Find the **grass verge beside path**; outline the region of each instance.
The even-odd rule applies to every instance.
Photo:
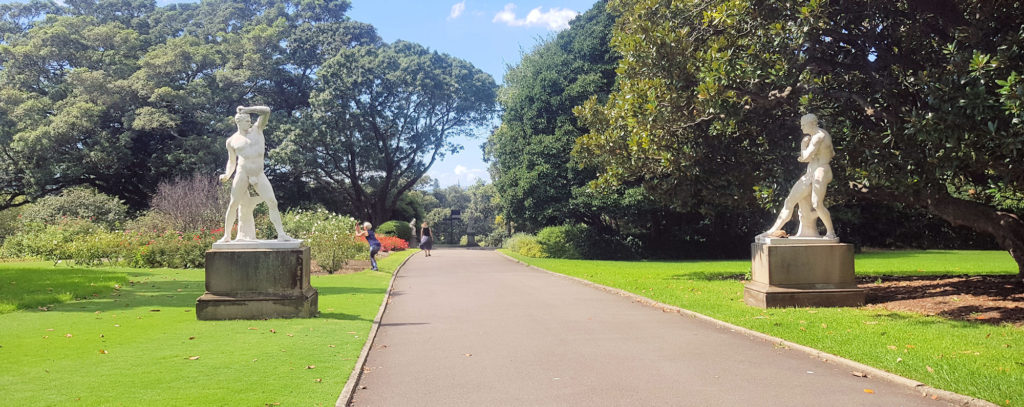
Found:
[[[742,277],[749,273],[750,261],[642,261],[638,262],[544,259],[526,257],[503,250],[506,254],[536,267],[621,289],[664,303],[687,309],[730,323],[824,351],[919,381],[933,387],[984,399],[999,405],[1022,406],[1024,401],[1024,329],[1010,325],[997,326],[867,308],[794,308],[762,310],[744,305]],[[1016,265],[1006,252],[962,251],[864,253],[856,257],[857,274],[907,276],[953,274],[1016,274]]]
[[[52,263],[0,263],[0,341],[0,388],[5,389],[1,404],[43,406],[57,405],[122,406],[202,405],[207,406],[272,405],[334,405],[358,357],[394,270],[416,250],[397,252],[379,261],[382,272],[363,272],[341,275],[312,276],[312,285],[318,289],[320,317],[308,319],[280,319],[249,321],[196,321],[195,300],[204,292],[203,270],[53,267]]]

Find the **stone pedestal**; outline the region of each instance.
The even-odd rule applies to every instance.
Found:
[[[206,293],[197,299],[196,316],[202,320],[289,318],[307,318],[317,315],[318,291],[310,285],[310,249],[306,247],[290,248],[251,248],[213,249],[206,252]]]
[[[839,307],[864,305],[865,291],[857,287],[854,275],[853,245],[825,241],[818,244],[810,244],[806,242],[781,244],[758,242],[752,243],[752,281],[746,284],[743,300],[749,305],[762,308],[777,307]]]

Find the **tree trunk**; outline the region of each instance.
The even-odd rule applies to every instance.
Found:
[[[955,226],[965,226],[977,231],[991,235],[1002,248],[1007,250],[1018,266],[1018,277],[1024,284],[1024,222],[1015,214],[1002,211],[990,206],[954,197],[942,192],[934,193],[924,192],[905,194],[900,194],[890,191],[873,190],[867,193],[874,199],[887,200],[891,202],[898,202],[921,208]]]
[[[1001,247],[1009,252],[1018,265],[1018,276],[1024,283],[1024,222],[1015,214],[998,210],[992,207],[942,194],[924,197],[922,206],[931,213],[956,226],[965,226],[993,236]]]

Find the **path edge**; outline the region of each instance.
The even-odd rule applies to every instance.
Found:
[[[603,285],[584,279],[555,272],[531,265],[508,255],[500,251],[494,251],[509,260],[543,272],[574,281],[578,283],[629,298],[635,302],[669,312],[674,312],[710,323],[720,328],[727,329],[751,337],[799,351],[828,363],[834,363],[866,374],[872,378],[877,378],[902,385],[918,391],[925,397],[933,397],[950,402],[957,406],[966,407],[1000,407],[994,403],[957,393],[932,387],[920,382],[877,368],[816,349],[716,319],[690,310],[667,304],[620,289]]]
[[[394,283],[399,273],[408,261],[418,253],[413,253],[404,260],[395,270],[389,283],[388,288],[383,299],[361,352],[345,385],[336,402],[335,407],[344,407],[348,406],[352,399],[356,385],[361,378],[368,354],[372,347],[381,322],[382,317],[388,305],[392,292]]]

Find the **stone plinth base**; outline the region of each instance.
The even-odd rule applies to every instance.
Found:
[[[206,252],[206,293],[197,299],[196,315],[199,320],[253,319],[311,317],[317,314],[318,291],[310,285],[310,252],[308,247],[285,249],[214,249]]]
[[[779,245],[760,243],[753,243],[752,248],[752,281],[745,286],[744,301],[749,305],[762,308],[777,307],[839,307],[864,305],[865,291],[857,287],[854,274],[853,245],[837,243],[804,245],[794,244]]]

